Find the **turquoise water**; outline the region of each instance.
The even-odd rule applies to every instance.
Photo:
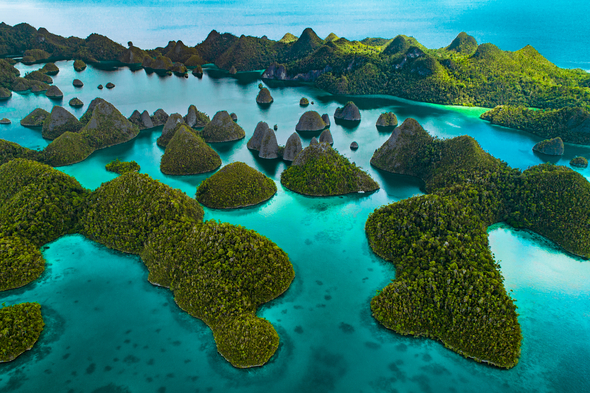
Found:
[[[396,275],[393,266],[372,254],[364,235],[364,222],[376,207],[421,193],[418,182],[382,173],[369,166],[370,156],[390,135],[378,132],[373,125],[382,111],[393,110],[402,121],[409,116],[417,119],[432,133],[445,138],[470,133],[489,152],[522,169],[542,162],[542,158],[533,154],[530,147],[540,138],[516,131],[490,125],[477,118],[482,109],[443,107],[384,97],[357,98],[364,120],[354,130],[332,125],[331,130],[338,150],[369,171],[383,188],[374,194],[324,198],[307,198],[284,189],[279,183],[283,162],[260,160],[245,147],[259,120],[278,125],[277,140],[284,144],[304,110],[311,109],[331,115],[347,98],[335,98],[310,87],[270,88],[275,101],[268,110],[255,105],[258,81],[238,81],[232,78],[163,78],[124,68],[110,73],[91,68],[76,74],[70,62],[58,62],[61,72],[53,79],[64,93],[64,106],[75,95],[87,104],[97,95],[113,103],[128,117],[134,109],[153,111],[161,107],[169,113],[177,111],[184,115],[190,103],[211,116],[219,109],[235,112],[248,137],[243,141],[213,145],[225,164],[242,160],[276,180],[279,191],[267,204],[231,212],[206,209],[206,218],[247,226],[270,238],[289,254],[297,276],[286,294],[261,308],[258,314],[272,322],[281,337],[280,348],[267,366],[249,370],[236,370],[218,355],[209,328],[177,308],[169,291],[147,283],[147,271],[139,258],[115,252],[77,235],[61,238],[44,251],[48,267],[40,280],[22,289],[0,293],[0,302],[10,304],[33,300],[42,303],[47,326],[36,347],[10,364],[0,364],[0,392],[182,392],[186,391],[251,392],[328,392],[471,392],[480,388],[492,392],[584,392],[590,390],[590,368],[586,363],[590,355],[590,264],[560,252],[542,238],[501,225],[490,228],[490,245],[501,265],[507,287],[517,301],[524,338],[520,363],[511,370],[498,370],[460,357],[434,341],[399,336],[380,327],[370,315],[369,300]],[[193,196],[197,185],[208,175],[171,178],[158,172],[162,150],[154,144],[161,130],[143,131],[135,141],[93,153],[85,162],[60,169],[76,177],[85,187],[94,188],[115,177],[103,168],[112,158],[135,159],[146,173]],[[21,127],[17,122],[37,106],[50,109],[53,103],[44,96],[15,94],[11,100],[0,104],[0,117],[10,117],[14,124],[0,127],[0,137],[34,148],[47,145],[38,131]],[[589,147],[566,146],[566,155],[558,163],[565,164],[576,154],[590,154]],[[316,103],[303,110],[297,103],[303,95]],[[95,86],[111,81],[117,85],[114,90],[97,90]],[[70,85],[73,78],[81,78],[86,85],[80,90]],[[361,145],[355,153],[347,148],[354,139]],[[18,65],[22,71],[38,68]],[[86,107],[71,112],[81,115]],[[588,178],[588,169],[579,172]]]
[[[465,31],[474,36],[480,43],[491,42],[506,50],[518,50],[528,44],[532,45],[551,61],[562,67],[590,70],[590,54],[587,42],[590,35],[589,8],[587,0],[571,0],[564,2],[545,0],[461,0],[445,1],[423,0],[406,1],[396,0],[321,0],[312,4],[301,0],[252,0],[248,1],[208,0],[135,0],[127,1],[105,0],[2,0],[0,20],[12,25],[25,22],[64,36],[73,35],[84,38],[94,32],[106,35],[124,45],[130,40],[143,49],[165,46],[169,40],[182,40],[186,44],[195,45],[204,40],[212,29],[239,35],[243,34],[268,37],[277,41],[288,31],[298,36],[306,27],[312,27],[322,38],[333,32],[339,36],[354,40],[369,37],[392,38],[399,34],[412,35],[429,48],[448,46],[460,31]]]

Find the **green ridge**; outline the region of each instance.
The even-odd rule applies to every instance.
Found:
[[[26,158],[32,160],[37,160],[38,155],[37,151],[22,147],[16,143],[0,139],[0,165],[17,158]]]
[[[365,172],[340,154],[327,143],[320,143],[315,145],[311,145],[298,154],[291,166],[281,173],[281,183],[291,190],[305,195],[318,196],[330,196],[361,192],[370,192],[379,189],[379,185]]]
[[[149,281],[173,289],[176,303],[184,310],[208,324],[213,331],[219,352],[234,366],[242,368],[263,365],[278,348],[278,336],[271,324],[255,315],[258,306],[277,297],[287,289],[295,275],[287,255],[267,238],[240,226],[210,221],[203,224],[189,223],[179,223],[163,228],[152,236],[141,255],[150,272]],[[182,248],[173,246],[182,243]]]
[[[43,164],[23,159],[16,159],[0,166],[0,237],[17,236],[27,240],[38,247],[50,242],[75,229],[79,215],[86,197],[86,192],[75,179],[61,172]]]
[[[40,304],[36,303],[22,303],[11,306],[0,308],[0,363],[12,361],[26,351],[32,348],[39,338],[44,327],[44,322],[42,317]]]
[[[590,200],[590,184],[582,176],[568,168],[546,164],[537,166],[521,173],[483,151],[473,138],[465,136],[444,140],[431,137],[414,119],[407,119],[375,154],[370,162],[379,168],[395,173],[416,176],[422,179],[430,195],[415,197],[377,209],[367,220],[366,231],[372,249],[385,259],[396,263],[397,278],[372,300],[373,315],[385,326],[399,333],[422,336],[440,340],[449,348],[467,357],[509,369],[519,361],[521,334],[513,302],[506,293],[501,275],[489,249],[486,227],[503,220],[514,226],[532,230],[556,242],[566,250],[584,257],[590,256],[590,229],[583,223],[590,222],[590,213],[586,207]]]
[[[42,157],[42,161],[54,167],[70,165],[84,160],[93,153],[95,149],[90,146],[84,135],[79,133],[65,132],[49,144],[40,155]]]
[[[206,144],[204,140],[185,124],[180,124],[166,147],[164,154],[161,159],[160,168],[163,173],[170,175],[189,175],[210,172],[218,168],[222,164],[221,159],[216,151]]]
[[[527,131],[544,138],[552,138],[559,137],[565,142],[580,144],[590,144],[590,109],[579,107],[557,109],[537,110],[528,109],[522,106],[498,106],[493,109],[482,114],[481,118],[495,124]]]
[[[237,208],[256,205],[273,197],[277,190],[275,183],[269,178],[262,173],[242,162],[235,162],[225,166],[213,175],[202,182],[197,189],[196,198],[200,203],[208,207],[222,209]]]
[[[35,280],[41,275],[44,270],[45,262],[38,248],[28,241],[17,236],[9,236],[7,237],[0,237],[0,292],[21,287]]]
[[[203,210],[199,204],[185,194],[164,184],[152,179],[147,175],[134,172],[128,172],[101,186],[88,197],[88,213],[81,218],[82,233],[90,239],[120,251],[137,254],[143,250],[144,244],[150,235],[163,225],[168,225],[176,220],[194,222],[201,221],[203,217]]]
[[[106,170],[112,172],[119,174],[123,174],[129,172],[139,172],[140,166],[136,161],[130,161],[126,162],[124,161],[120,161],[118,158],[108,163],[105,167]]]

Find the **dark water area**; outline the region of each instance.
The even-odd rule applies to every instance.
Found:
[[[270,201],[254,207],[229,211],[206,209],[205,218],[242,225],[266,236],[288,253],[297,275],[287,293],[260,308],[257,314],[271,321],[282,340],[278,351],[266,366],[247,370],[235,369],[218,354],[208,326],[178,309],[169,290],[149,285],[146,269],[139,258],[115,252],[77,235],[62,237],[43,251],[48,266],[41,279],[21,289],[0,293],[0,303],[41,302],[47,326],[36,346],[13,362],[0,365],[0,392],[323,392],[536,392],[590,392],[590,368],[586,365],[590,352],[590,263],[567,255],[543,238],[499,224],[489,229],[491,249],[501,266],[506,288],[517,302],[524,339],[519,365],[510,370],[499,370],[461,357],[432,340],[400,336],[379,326],[370,314],[370,299],[396,276],[394,267],[371,252],[363,228],[369,214],[380,206],[423,193],[419,181],[378,171],[368,163],[373,153],[390,135],[375,128],[380,112],[393,111],[401,121],[414,116],[431,134],[446,138],[469,133],[485,150],[521,169],[546,161],[530,149],[541,138],[519,131],[489,125],[478,118],[484,109],[422,104],[384,96],[357,98],[363,121],[353,129],[331,124],[336,149],[365,170],[382,186],[376,193],[312,199],[292,192],[280,186],[280,174],[287,166],[280,160],[261,160],[245,147],[259,120],[277,126],[278,144],[285,144],[303,111],[313,110],[330,115],[350,97],[333,97],[310,86],[269,88],[275,101],[269,108],[260,108],[255,101],[259,81],[244,82],[228,77],[165,77],[122,68],[112,72],[91,68],[76,74],[70,61],[56,63],[62,71],[53,79],[64,93],[63,106],[75,95],[86,104],[82,109],[66,108],[79,117],[97,95],[114,104],[127,117],[136,109],[185,113],[192,103],[212,117],[218,109],[236,113],[247,137],[242,141],[212,145],[226,164],[241,160],[275,180],[279,191]],[[162,128],[143,131],[134,141],[95,152],[82,163],[60,168],[91,190],[116,177],[103,167],[114,158],[138,161],[141,171],[194,197],[197,185],[211,174],[177,177],[163,175],[158,168],[163,150],[155,144]],[[48,145],[38,130],[21,127],[18,122],[37,106],[50,110],[55,103],[42,95],[16,93],[10,100],[0,103],[0,116],[12,119],[12,125],[0,127],[0,137],[35,149]],[[567,165],[573,155],[590,155],[590,147],[566,145],[566,153],[557,164]],[[303,95],[315,104],[302,109],[298,102]],[[115,83],[113,90],[97,90],[97,84]],[[75,77],[86,83],[80,90],[71,85]],[[41,67],[18,65],[22,73]],[[353,140],[361,146],[354,152],[348,148]],[[303,146],[308,146],[311,136],[303,135]],[[578,171],[588,179],[589,169]]]

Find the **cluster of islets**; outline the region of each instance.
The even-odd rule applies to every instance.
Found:
[[[140,255],[150,271],[149,282],[173,289],[178,306],[211,326],[220,353],[237,368],[263,365],[277,349],[279,338],[271,324],[255,315],[257,307],[286,291],[295,274],[286,254],[265,237],[238,226],[204,221],[201,204],[214,208],[238,208],[265,202],[277,192],[275,182],[242,162],[230,163],[201,183],[194,199],[140,173],[137,163],[113,161],[106,169],[123,174],[92,192],[83,189],[75,179],[50,167],[80,162],[93,151],[130,140],[142,130],[162,126],[158,144],[166,149],[161,162],[161,172],[176,175],[210,172],[222,166],[220,157],[208,144],[245,138],[245,132],[226,110],[216,113],[212,120],[192,104],[185,115],[134,111],[128,120],[111,104],[97,97],[80,120],[58,105],[49,113],[37,108],[21,122],[25,126],[40,127],[44,137],[54,140],[42,151],[30,150],[0,139],[0,273],[3,290],[20,287],[38,278],[45,266],[39,248],[67,233],[77,232],[116,250]],[[444,342],[446,346],[466,356],[502,367],[514,367],[520,354],[521,335],[514,304],[502,284],[503,279],[489,249],[485,228],[499,220],[538,232],[578,255],[590,257],[590,232],[582,224],[590,219],[586,206],[590,203],[590,186],[578,173],[563,167],[542,165],[521,172],[486,154],[472,138],[465,136],[443,141],[432,137],[414,119],[406,119],[372,158],[371,164],[383,170],[422,178],[430,195],[411,198],[376,210],[367,220],[366,229],[371,247],[379,256],[396,263],[400,275],[370,303],[376,320],[399,333],[430,337]],[[296,127],[297,132],[322,131],[320,138],[303,150],[298,133],[291,135],[285,147],[278,147],[274,130],[261,121],[247,144],[263,158],[293,161],[281,175],[281,184],[304,195],[324,196],[374,191],[380,186],[366,173],[330,147],[329,118],[312,111],[304,113]],[[27,317],[9,326],[6,317],[1,327],[12,332],[26,324],[36,326],[21,346],[8,334],[4,358],[10,360],[34,344],[43,325],[35,306],[27,305]],[[382,114],[378,126],[387,127],[398,122],[394,114]],[[355,114],[359,110],[351,102],[334,114]],[[5,313],[17,313],[19,309],[6,308]],[[552,206],[540,211],[535,206]]]
[[[212,221],[203,223],[203,208],[193,199],[139,172],[137,163],[111,162],[106,169],[123,174],[92,192],[82,188],[76,180],[50,167],[83,161],[95,150],[130,141],[143,129],[163,127],[157,143],[166,149],[161,162],[162,173],[181,175],[209,172],[221,167],[221,158],[208,144],[243,139],[246,133],[226,110],[217,112],[212,120],[191,104],[186,115],[136,111],[127,119],[109,102],[97,97],[80,119],[58,105],[50,113],[36,108],[20,124],[40,128],[43,136],[53,141],[42,151],[29,150],[7,141],[0,141],[0,273],[4,290],[20,287],[38,278],[45,266],[39,247],[67,233],[77,232],[116,250],[140,255],[150,271],[149,282],[173,289],[178,306],[211,326],[220,353],[237,368],[263,365],[277,349],[279,338],[271,324],[255,315],[257,307],[286,291],[295,274],[286,254],[266,238],[244,228]],[[463,355],[502,367],[514,367],[520,354],[521,334],[513,301],[506,293],[498,267],[489,250],[485,228],[499,220],[538,232],[578,255],[590,256],[589,230],[580,224],[590,219],[586,206],[590,201],[590,186],[580,175],[566,168],[543,164],[521,173],[484,152],[470,136],[441,141],[432,137],[412,118],[398,127],[395,115],[388,113],[381,115],[377,127],[395,127],[389,140],[375,153],[370,163],[383,170],[422,178],[430,195],[415,197],[383,207],[369,217],[366,228],[371,247],[378,255],[395,262],[401,274],[370,303],[376,320],[399,333],[431,337]],[[331,147],[330,118],[310,110],[303,114],[284,148],[278,146],[274,129],[260,121],[247,145],[263,158],[293,161],[281,175],[282,185],[304,195],[324,196],[373,191],[380,187],[371,177]],[[265,202],[277,192],[274,181],[243,163],[230,163],[199,185],[195,199],[211,208],[238,208]],[[3,357],[9,361],[33,345],[43,326],[36,304],[3,309],[12,314],[28,310],[17,325],[4,317],[1,327],[13,332],[31,324],[27,339],[18,345],[18,334],[8,334]],[[352,102],[334,112],[335,121],[360,121],[360,111]],[[323,132],[304,150],[297,132]],[[538,205],[553,206],[550,210],[538,212]]]

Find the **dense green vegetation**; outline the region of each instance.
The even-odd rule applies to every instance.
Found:
[[[0,86],[0,101],[6,100],[12,97],[12,92],[6,88]]]
[[[398,124],[398,120],[396,115],[392,112],[383,112],[379,117],[376,123],[376,127],[378,128],[382,128],[387,129],[391,127],[396,127]]]
[[[14,66],[9,63],[4,59],[0,59],[0,86],[7,89],[11,89],[11,87],[15,80],[20,76],[20,72]]]
[[[583,176],[567,167],[548,164],[542,164],[523,171],[522,182],[517,193],[518,208],[510,216],[509,223],[514,226],[529,229],[546,237],[555,242],[571,253],[585,257],[590,257],[590,213],[587,208],[590,204],[590,184]]]
[[[11,306],[0,308],[0,362],[8,362],[13,360],[26,351],[32,348],[39,338],[44,327],[44,322],[42,317],[40,304],[36,303],[22,303]]]
[[[219,353],[234,366],[240,368],[248,368],[265,364],[276,351],[279,345],[279,337],[276,331],[270,322],[263,318],[256,317],[255,315],[244,314],[236,318],[230,319],[218,328],[214,330],[214,336]]]
[[[0,291],[18,288],[23,286],[37,279],[44,270],[44,266],[45,262],[38,248],[26,240],[16,236],[11,236],[7,237],[0,237]]]
[[[264,87],[260,89],[258,94],[256,98],[256,102],[259,104],[270,104],[274,101],[268,88]]]
[[[590,144],[590,112],[588,108],[575,107],[569,108],[563,108],[555,110],[550,109],[544,110],[533,110],[520,106],[499,106],[482,114],[481,118],[495,124],[527,131],[545,138],[552,138],[559,137],[565,142],[581,144]]]
[[[0,165],[17,158],[26,158],[32,160],[36,160],[38,155],[37,151],[22,147],[16,143],[0,139]]]
[[[82,134],[79,133],[65,132],[46,147],[40,155],[42,161],[54,167],[69,165],[85,160],[94,150],[88,143]]]
[[[128,172],[139,172],[141,166],[137,162],[133,161],[120,161],[118,158],[106,164],[105,169],[108,171],[116,173],[121,175]]]
[[[211,121],[205,125],[200,134],[205,141],[209,143],[232,141],[241,139],[245,137],[245,132],[232,118],[227,111],[218,111]]]
[[[46,118],[50,116],[50,113],[45,110],[41,108],[37,108],[19,122],[21,125],[27,127],[42,127],[44,122]]]
[[[588,165],[588,161],[585,157],[577,156],[570,160],[570,165],[576,167],[582,168],[586,168]]]
[[[213,175],[202,182],[197,189],[196,198],[199,202],[208,207],[224,209],[229,208],[237,208],[259,204],[269,199],[277,192],[276,183],[262,173],[242,162],[235,162],[225,166]]]
[[[449,348],[465,356],[506,368],[516,365],[520,352],[521,332],[513,302],[506,292],[501,275],[489,249],[486,230],[476,213],[454,196],[427,195],[407,199],[376,210],[367,220],[366,229],[372,249],[385,259],[396,262],[396,279],[372,299],[371,306],[374,317],[385,326],[401,334],[421,336],[440,340]]]
[[[46,63],[39,71],[45,74],[50,75],[56,75],[59,73],[59,69],[54,63],[50,62],[48,63]]]
[[[291,190],[305,195],[320,196],[329,196],[360,192],[369,192],[379,189],[379,185],[365,172],[340,154],[327,143],[321,143],[309,146],[297,155],[291,166],[281,173],[281,183]]]
[[[0,166],[0,237],[17,236],[28,240],[38,247],[56,239],[75,229],[78,217],[86,196],[86,192],[75,179],[46,165],[23,159],[16,159]]]
[[[590,200],[590,184],[582,176],[568,168],[546,164],[537,166],[521,173],[483,151],[476,141],[467,136],[444,140],[432,137],[413,119],[407,119],[375,153],[370,163],[390,172],[420,177],[424,182],[426,191],[433,194],[408,199],[378,209],[367,219],[366,230],[372,249],[379,255],[396,264],[397,278],[372,300],[373,315],[387,327],[397,332],[439,339],[448,347],[461,354],[502,367],[513,367],[519,359],[521,335],[514,306],[502,284],[502,278],[489,250],[486,228],[493,223],[505,221],[514,226],[529,229],[548,237],[568,251],[584,257],[590,257],[589,229],[585,223],[590,222],[590,213],[586,207]]]
[[[128,49],[95,33],[84,39],[74,37],[64,38],[50,33],[42,28],[38,30],[26,24],[12,26],[0,24],[0,55],[28,53],[27,59],[34,61],[38,59],[82,59],[88,62],[111,61],[137,64],[142,63],[146,68],[185,73],[187,68],[209,62],[225,70],[246,71],[266,69],[265,78],[314,82],[316,86],[335,94],[387,94],[425,102],[492,107],[499,105],[520,105],[539,108],[590,107],[590,77],[582,70],[559,69],[529,45],[515,52],[504,51],[489,43],[478,45],[474,38],[462,31],[447,48],[427,49],[412,37],[400,35],[392,39],[370,38],[360,41],[350,41],[332,34],[323,41],[311,28],[306,28],[298,39],[289,34],[279,41],[242,35],[238,37],[228,33],[221,34],[213,30],[203,42],[194,47],[187,47],[180,41],[171,41],[166,47],[145,51],[132,46]],[[12,89],[14,75],[4,78],[1,74],[6,65],[0,65],[0,86]]]
[[[544,140],[539,142],[533,146],[533,150],[547,155],[560,156],[564,154],[564,143],[560,137],[556,137],[556,138]]]
[[[76,61],[75,59],[73,66],[76,72],[81,72],[85,70],[87,66],[85,62],[82,60],[77,59]]]
[[[111,104],[98,98],[92,101],[79,123],[69,122],[79,127],[83,127],[76,132],[64,132],[45,148],[41,156],[42,161],[52,166],[61,166],[73,164],[84,160],[95,150],[126,142],[136,137],[139,133],[139,128],[127,119]],[[50,122],[50,117],[44,121],[44,126]],[[59,107],[54,107],[54,111]]]
[[[258,306],[277,297],[289,287],[294,275],[293,269],[286,254],[268,239],[242,227],[214,222],[201,223],[204,213],[199,203],[182,192],[134,171],[127,172],[92,192],[83,189],[75,179],[44,164],[14,157],[22,153],[17,145],[7,142],[1,151],[8,161],[0,167],[0,290],[16,288],[35,280],[43,272],[44,262],[39,247],[67,233],[80,232],[90,239],[120,251],[141,255],[150,271],[150,282],[171,288],[180,307],[211,326],[221,354],[236,367],[250,367],[264,364],[278,348],[278,336],[272,325],[254,315]],[[2,340],[11,336],[2,324],[0,330],[0,353],[9,360],[17,356],[15,342]],[[23,332],[18,330],[20,346],[29,343]],[[0,323],[9,322],[0,315]]]
[[[73,115],[61,106],[54,106],[50,114],[44,119],[42,126],[42,136],[47,139],[53,140],[68,131],[74,133],[78,132],[83,126],[74,115]]]
[[[202,220],[204,212],[202,208],[196,201],[180,191],[152,179],[147,175],[134,172],[128,172],[103,185],[88,196],[87,211],[80,221],[82,233],[87,237],[111,248],[124,252],[137,254],[143,250],[144,244],[150,235],[162,226],[167,226],[177,221],[182,222],[198,222]]]
[[[210,172],[220,167],[222,162],[219,154],[215,151],[192,129],[185,124],[179,124],[174,134],[167,145],[165,152],[161,159],[160,168],[163,173],[170,175],[189,175]]]
[[[271,324],[255,315],[258,306],[277,297],[288,288],[294,276],[294,271],[286,254],[268,239],[243,227],[209,221],[203,224],[186,222],[169,225],[154,233],[141,255],[150,272],[149,281],[173,289],[177,304],[192,315],[201,319],[212,328],[219,352],[236,367],[250,367],[264,364],[278,348],[278,337]]]

